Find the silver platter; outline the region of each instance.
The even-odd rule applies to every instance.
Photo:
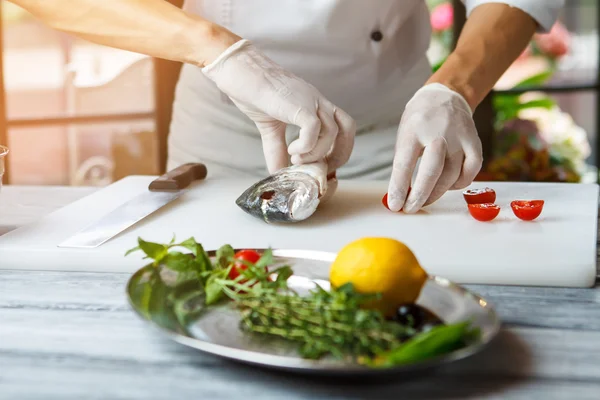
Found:
[[[438,366],[463,359],[480,351],[498,334],[500,322],[494,309],[486,300],[462,287],[441,277],[431,276],[424,286],[416,303],[432,311],[446,323],[451,323],[469,320],[482,331],[480,339],[468,346],[442,356],[415,363],[384,369],[367,367],[334,359],[308,360],[301,358],[296,352],[294,344],[270,337],[249,334],[241,331],[239,313],[227,305],[204,308],[199,282],[178,283],[178,274],[165,268],[157,269],[149,265],[137,271],[130,279],[127,285],[127,294],[130,305],[141,318],[176,342],[221,357],[239,362],[276,369],[296,372],[341,375],[356,375],[390,373],[404,373]],[[309,291],[317,283],[325,289],[329,289],[328,277],[330,265],[336,254],[313,251],[274,249],[273,254],[277,265],[290,264],[295,274],[288,281],[290,287],[301,293]],[[210,251],[209,256],[214,257],[215,251]],[[266,249],[254,249],[260,252]]]

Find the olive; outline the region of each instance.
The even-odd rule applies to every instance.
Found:
[[[440,318],[430,311],[416,304],[406,304],[400,306],[397,310],[394,320],[403,325],[407,325],[416,329],[422,330],[425,325],[429,324],[433,325],[429,329],[432,327],[443,323]]]
[[[403,325],[407,325],[413,327],[419,326],[423,323],[424,315],[422,308],[415,304],[406,304],[399,307],[396,312],[395,321]]]

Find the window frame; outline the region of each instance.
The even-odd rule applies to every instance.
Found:
[[[8,140],[8,131],[6,113],[6,101],[4,79],[4,37],[3,14],[3,9],[0,5],[0,144],[9,147]],[[2,179],[4,184],[9,184],[10,170],[9,164],[5,158],[4,165],[4,174]]]
[[[4,25],[2,11],[0,6],[0,143],[10,148],[8,141],[8,130],[14,127],[47,126],[78,124],[91,124],[100,122],[107,123],[129,120],[135,120],[152,118],[155,122],[156,132],[158,142],[159,166],[159,173],[164,173],[166,169],[167,149],[167,140],[171,117],[171,110],[174,99],[174,94],[179,74],[181,63],[161,59],[153,58],[154,111],[148,112],[115,113],[71,116],[45,117],[9,119],[7,118],[6,95],[4,80]],[[10,163],[5,160],[5,172],[3,178],[3,184],[10,184]],[[181,8],[184,0],[166,0],[172,4]]]

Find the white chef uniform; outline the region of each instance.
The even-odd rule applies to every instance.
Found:
[[[406,103],[431,75],[431,67],[426,55],[431,39],[430,15],[425,0],[186,0],[184,8],[208,19],[251,41],[277,63],[312,84],[330,101],[350,114],[357,121],[357,132],[353,153],[347,164],[338,171],[338,178],[390,179],[397,128]],[[211,177],[251,176],[259,178],[268,175],[261,144],[261,138],[253,122],[238,110],[196,66],[184,65],[178,82],[168,143],[168,170],[186,162],[200,161],[206,164]],[[469,14],[476,6],[485,3],[505,3],[522,9],[538,21],[542,30],[549,30],[556,19],[563,0],[464,0]],[[288,143],[297,136],[298,128],[290,125],[287,130]]]

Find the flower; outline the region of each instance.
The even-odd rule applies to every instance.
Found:
[[[505,122],[502,128],[499,133],[500,137],[504,134],[515,132],[526,137],[537,136],[539,132],[537,124],[533,121],[528,119],[515,118]]]
[[[551,57],[556,58],[563,56],[569,52],[570,42],[570,32],[560,22],[556,22],[549,33],[541,34],[536,34],[534,37],[534,43],[543,53]]]
[[[452,4],[447,2],[439,5],[432,10],[431,15],[431,22],[432,28],[434,32],[439,32],[444,31],[451,28],[453,24],[454,18],[454,12]]]
[[[539,134],[542,139],[548,146],[551,153],[558,158],[571,162],[575,168],[581,171],[585,168],[585,160],[591,155],[591,149],[586,131],[575,123],[573,119],[569,114],[562,111],[559,107],[556,106],[550,109],[540,108],[530,108],[519,111],[519,118],[531,120],[537,124],[539,130]]]

